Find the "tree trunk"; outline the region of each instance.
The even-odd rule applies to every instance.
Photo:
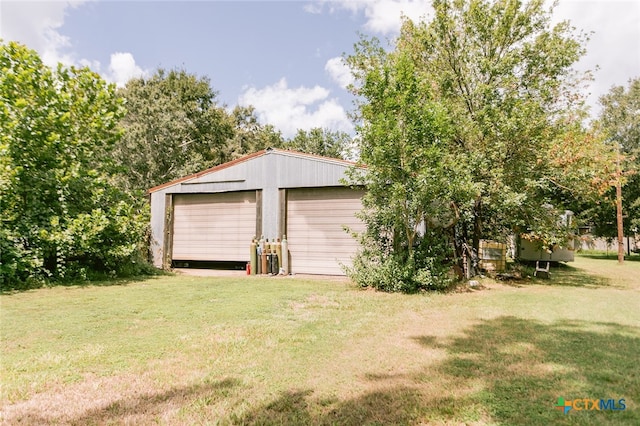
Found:
[[[458,235],[457,226],[451,227],[451,235],[453,242],[454,256],[456,263],[459,267],[463,268],[462,259],[463,253],[463,249],[462,245],[463,241],[462,237]]]
[[[623,264],[624,260],[624,247],[623,238],[624,230],[623,226],[622,203],[622,194],[621,181],[622,173],[620,161],[620,146],[618,143],[617,162],[617,168],[616,191],[616,202],[617,224],[618,260],[618,264]]]
[[[623,238],[624,230],[623,226],[622,203],[622,194],[621,190],[620,175],[618,178],[616,185],[616,193],[617,227],[618,256],[618,263],[621,264],[624,262],[624,247]]]
[[[473,234],[472,247],[475,253],[479,253],[479,248],[480,240],[482,236],[482,200],[480,196],[476,200],[474,207],[474,223]]]

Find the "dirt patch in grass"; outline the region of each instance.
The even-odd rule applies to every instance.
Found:
[[[57,384],[45,392],[36,394],[29,400],[7,405],[3,408],[3,421],[9,424],[80,424],[83,419],[95,424],[107,419],[110,413],[115,414],[124,419],[134,421],[137,414],[144,417],[154,412],[153,406],[160,405],[152,403],[153,399],[151,395],[159,393],[152,380],[145,376],[139,375],[128,375],[109,377],[87,377],[79,383],[71,384]],[[123,400],[137,401],[138,409],[134,410],[120,407]],[[147,403],[143,404],[146,399]]]
[[[240,381],[232,378],[225,378],[218,380],[194,380],[189,376],[160,383],[148,374],[130,374],[107,377],[86,377],[80,382],[73,384],[59,384],[44,392],[37,394],[28,400],[6,405],[2,409],[0,418],[4,424],[25,424],[32,425],[55,424],[84,425],[95,424],[154,424],[158,423],[171,424],[181,423],[180,414],[185,408],[204,400],[209,404],[229,397],[234,388],[242,387]],[[219,412],[220,417],[230,413]]]

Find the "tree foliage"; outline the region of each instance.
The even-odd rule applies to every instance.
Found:
[[[441,241],[451,241],[450,260],[460,259],[468,246],[477,249],[481,238],[499,238],[513,232],[531,231],[530,236],[551,245],[567,236],[552,232],[566,197],[581,197],[593,192],[591,185],[599,177],[588,149],[600,149],[602,142],[583,131],[579,123],[584,116],[579,87],[585,76],[575,74],[571,67],[584,53],[585,35],[576,34],[566,21],[551,27],[551,11],[544,8],[544,1],[435,0],[433,4],[435,15],[432,21],[416,23],[406,19],[392,52],[388,53],[374,40],[362,40],[348,59],[357,81],[354,91],[361,101],[359,107],[360,154],[368,169],[367,185],[375,189],[377,185],[393,194],[371,202],[370,217],[387,222],[395,235],[423,221],[428,224],[439,215],[451,216],[455,212],[455,225],[436,231]],[[410,238],[415,232],[410,231],[404,244],[421,245],[425,237]],[[573,159],[572,165],[561,163],[568,156]],[[558,150],[559,145],[569,150],[564,153]]]
[[[284,146],[285,141],[280,132],[271,125],[264,125],[259,122],[254,107],[236,106],[231,113],[231,117],[234,128],[232,137],[227,142],[226,152],[225,156],[227,160],[235,159],[254,152],[271,147],[274,148],[280,148]]]
[[[341,158],[348,153],[347,149],[350,138],[343,133],[320,129],[313,129],[308,132],[300,130],[295,137],[288,141],[271,125],[260,124],[253,106],[236,106],[230,113],[216,103],[216,94],[207,78],[201,78],[182,70],[167,71],[160,69],[151,78],[140,78],[129,81],[119,93],[125,100],[126,113],[121,123],[125,133],[113,152],[115,162],[121,169],[117,184],[129,191],[142,191],[154,186],[266,148],[285,148],[332,157]]]
[[[328,129],[314,128],[307,131],[300,128],[292,139],[285,139],[280,132],[271,125],[259,123],[254,106],[236,106],[231,113],[231,118],[234,128],[232,137],[228,140],[225,157],[230,160],[267,148],[280,148],[329,157],[345,159],[351,155],[351,136],[345,133]]]
[[[351,157],[351,138],[349,134],[343,132],[320,128],[313,128],[307,131],[300,129],[293,138],[285,144],[286,148],[301,152],[314,154],[327,157],[343,159],[347,159]]]
[[[416,64],[406,52],[400,49],[387,55],[374,41],[360,43],[359,52],[376,52],[376,56],[358,56],[350,58],[356,66],[356,60],[375,61],[375,66],[366,68],[358,94],[364,100],[360,109],[361,124],[358,129],[361,138],[360,159],[367,167],[366,172],[352,176],[354,181],[366,185],[367,191],[363,199],[364,213],[362,217],[367,225],[367,231],[362,237],[363,252],[356,260],[350,273],[360,285],[373,286],[386,290],[412,292],[422,288],[435,288],[446,283],[445,269],[440,266],[445,259],[447,238],[442,231],[454,225],[456,218],[455,203],[465,198],[464,191],[469,189],[468,172],[454,162],[447,150],[447,142],[453,135],[453,125],[445,110],[436,100],[428,81],[422,79]]]
[[[629,81],[628,87],[618,86],[612,87],[609,93],[600,98],[601,110],[599,118],[594,124],[596,131],[600,133],[609,146],[614,156],[614,160],[620,159],[620,170],[616,168],[609,171],[610,178],[605,182],[609,187],[604,197],[590,203],[589,207],[583,214],[585,221],[592,225],[593,234],[600,237],[613,238],[617,235],[615,197],[615,191],[614,187],[617,179],[621,179],[623,186],[623,200],[624,234],[629,235],[640,233],[640,78],[636,78]]]
[[[39,281],[87,274],[91,269],[117,273],[139,259],[139,250],[146,231],[146,211],[111,185],[108,178],[111,166],[107,155],[121,135],[117,126],[123,110],[112,85],[108,85],[96,74],[85,68],[64,67],[60,65],[54,70],[45,66],[35,52],[19,44],[11,42],[0,46],[0,211],[0,281],[3,288],[15,286],[31,280]]]
[[[125,100],[126,112],[121,122],[125,133],[114,149],[113,155],[122,172],[119,184],[128,191],[143,191],[154,186],[207,168],[227,160],[226,142],[233,137],[233,123],[224,109],[216,104],[216,95],[207,78],[200,78],[183,70],[167,71],[160,69],[150,78],[131,79],[119,93]]]
[[[435,1],[436,18],[430,25],[419,27],[418,35],[427,47],[422,61],[457,126],[453,147],[460,159],[469,163],[478,190],[472,205],[465,206],[472,218],[460,223],[459,232],[477,249],[479,239],[486,236],[500,236],[518,229],[535,229],[537,225],[555,221],[553,209],[545,208],[546,204],[556,204],[553,196],[559,188],[568,187],[552,178],[557,176],[550,154],[580,118],[581,98],[576,91],[578,82],[571,67],[584,52],[584,37],[573,32],[566,21],[552,27],[550,23],[551,12],[544,9],[544,2],[539,0],[523,3],[516,1],[492,2],[472,0],[468,1]]]

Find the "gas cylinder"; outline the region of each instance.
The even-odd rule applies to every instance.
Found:
[[[278,262],[276,248],[276,240],[272,238],[271,247],[271,255],[270,259],[271,267],[271,273],[274,274],[278,274],[279,270],[278,269]]]
[[[250,274],[252,275],[256,275],[257,271],[257,250],[256,237],[254,236],[251,241],[250,248]]]
[[[282,258],[282,266],[284,274],[287,275],[289,274],[289,261],[288,242],[286,238],[286,235],[283,235],[282,244],[281,242]]]
[[[270,264],[270,270],[273,275],[278,274],[279,270],[278,269],[278,263],[277,254],[273,251],[271,255],[269,260]],[[275,244],[273,242],[272,244],[272,250],[275,250],[274,249]]]
[[[266,243],[263,235],[260,240],[261,254],[261,272],[264,276],[268,273],[267,268],[267,260]]]
[[[282,266],[282,247],[280,238],[279,237],[276,241],[275,246],[275,250],[277,262],[275,273],[279,273],[280,269]]]
[[[271,248],[271,243],[270,243],[268,238],[267,237],[265,244],[266,252],[266,256],[267,274],[271,274],[272,272],[272,265],[271,261],[272,257]]]

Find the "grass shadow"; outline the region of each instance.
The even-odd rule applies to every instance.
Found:
[[[540,322],[512,317],[503,317],[484,321],[469,329],[464,335],[444,344],[436,344],[435,347],[446,349],[449,355],[438,371],[459,387],[481,383],[481,390],[456,399],[455,406],[461,411],[483,407],[497,424],[640,424],[640,378],[637,367],[637,355],[640,351],[640,333],[638,329],[613,323],[589,323],[581,321],[563,321],[549,325]],[[627,409],[623,411],[580,411],[566,415],[554,408],[559,397],[569,400],[586,398],[595,399],[626,399]],[[414,339],[430,349],[435,346],[430,338],[418,337]],[[435,411],[445,418],[449,413]]]
[[[232,390],[240,385],[240,381],[232,377],[217,381],[207,381],[201,384],[174,388],[165,391],[154,393],[147,393],[124,398],[112,402],[104,406],[86,411],[80,415],[70,418],[53,418],[47,415],[45,410],[40,409],[24,413],[9,420],[21,424],[63,424],[83,426],[88,425],[121,424],[151,424],[162,423],[161,419],[164,413],[174,411],[186,406],[203,402],[209,404],[227,398]]]
[[[419,391],[403,386],[398,386],[384,390],[369,392],[359,397],[338,402],[334,399],[317,400],[312,397],[313,390],[302,390],[282,392],[278,398],[246,413],[242,416],[233,418],[230,424],[255,425],[352,425],[357,426],[364,425],[415,424],[419,413],[411,408],[422,405],[422,399]]]
[[[373,389],[350,399],[315,397],[313,389],[283,391],[273,400],[252,408],[240,415],[231,417],[229,424],[257,425],[304,424],[318,425],[455,424],[543,425],[554,424],[605,425],[640,424],[640,376],[637,369],[637,355],[640,351],[640,332],[638,328],[603,322],[562,321],[551,324],[512,317],[501,317],[483,321],[467,329],[464,334],[444,342],[433,336],[417,336],[412,339],[428,350],[445,350],[448,356],[442,361],[408,374],[368,373],[363,377],[371,382]],[[627,408],[623,411],[575,411],[567,415],[555,408],[559,397],[566,399],[625,399]]]
[[[610,279],[605,277],[593,275],[583,270],[567,264],[560,263],[550,268],[550,279],[537,278],[530,282],[541,285],[575,287],[592,288],[611,287],[612,283]]]
[[[0,288],[0,295],[7,295],[18,294],[43,288],[66,287],[101,287],[126,286],[132,283],[156,279],[161,276],[171,276],[175,273],[159,270],[155,272],[123,277],[110,277],[106,275],[101,275],[86,279],[75,279],[63,281],[47,282],[46,283],[40,282],[17,288]]]
[[[372,382],[373,390],[347,400],[322,400],[315,398],[311,389],[282,392],[277,398],[232,419],[232,424],[262,425],[267,424],[359,425],[368,424],[408,424],[425,423],[530,425],[535,424],[566,424],[601,425],[640,424],[640,376],[637,369],[637,355],[640,351],[640,329],[614,323],[575,321],[560,321],[552,324],[512,317],[502,317],[480,322],[459,336],[444,342],[432,336],[418,336],[411,339],[428,349],[446,350],[447,356],[443,361],[410,374],[367,373],[364,378]],[[627,408],[623,411],[575,411],[567,415],[555,408],[559,397],[566,399],[625,399]]]
[[[610,252],[610,253],[594,251],[594,252],[585,251],[581,251],[578,255],[582,257],[593,259],[606,260],[617,260],[617,252]],[[634,262],[640,262],[640,254],[636,253],[632,253],[630,256],[625,250],[624,256],[624,260]]]

